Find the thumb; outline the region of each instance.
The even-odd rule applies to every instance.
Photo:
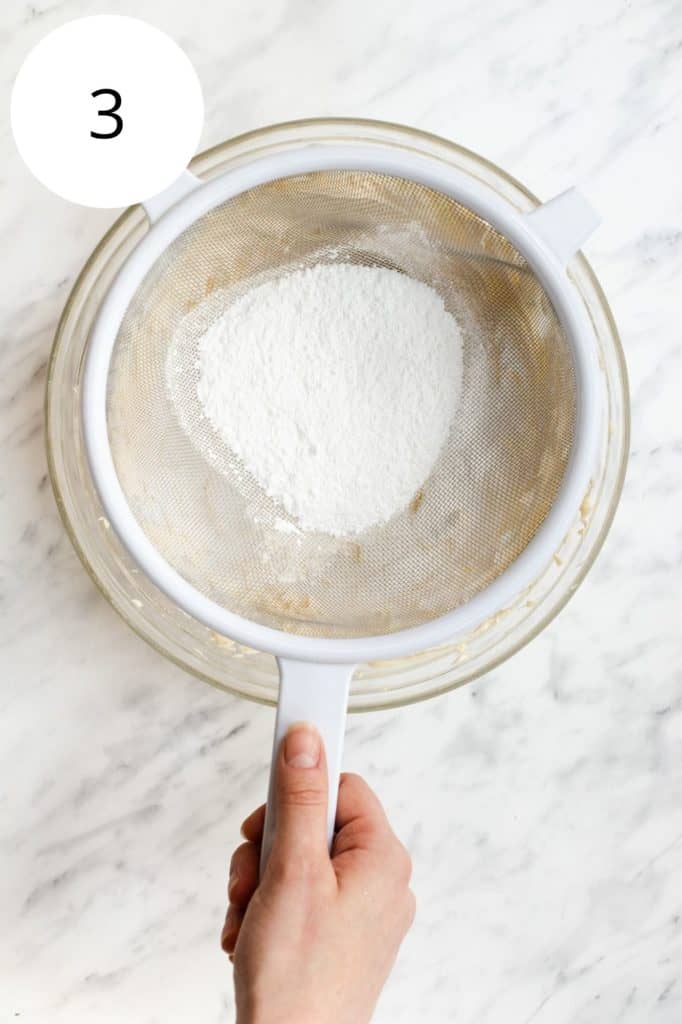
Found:
[[[309,723],[297,723],[290,727],[280,746],[277,759],[275,782],[275,827],[271,861],[295,863],[300,867],[313,862],[320,858],[328,859],[327,836],[327,813],[328,793],[327,770],[324,746],[319,732]]]

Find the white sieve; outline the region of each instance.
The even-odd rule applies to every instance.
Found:
[[[573,189],[526,215],[518,214],[482,183],[436,160],[385,146],[316,144],[255,160],[204,184],[187,171],[168,191],[144,204],[153,226],[125,263],[105,297],[91,334],[83,383],[83,431],[92,475],[111,524],[141,569],[183,610],[223,636],[276,655],[281,670],[275,748],[291,723],[304,719],[316,723],[324,739],[330,776],[329,836],[333,830],[348,686],[355,663],[397,657],[450,640],[500,610],[544,569],[571,525],[588,488],[601,420],[595,385],[597,370],[589,323],[565,271],[566,263],[597,224],[593,211]],[[281,528],[284,515],[215,438],[208,438],[211,459],[192,432],[211,430],[199,417],[189,431],[169,395],[165,362],[171,340],[181,335],[189,349],[206,327],[250,283],[330,260],[390,267],[431,284],[460,322],[464,337],[464,402],[434,471],[402,514],[356,537],[345,539]],[[268,849],[274,823],[268,815],[264,852]],[[186,403],[196,400],[189,370]]]

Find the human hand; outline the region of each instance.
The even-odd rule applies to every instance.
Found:
[[[336,819],[336,832],[330,857],[326,837],[327,773],[323,744],[312,726],[301,724],[291,727],[280,746],[276,766],[275,799],[276,825],[272,851],[259,884],[259,859],[265,808],[260,807],[243,822],[242,832],[247,841],[232,856],[228,889],[229,907],[220,942],[233,961],[238,1024],[361,1024],[370,1020],[376,1002],[403,939],[414,918],[415,900],[408,886],[411,870],[410,856],[392,831],[377,797],[360,777],[346,774],[341,776]]]

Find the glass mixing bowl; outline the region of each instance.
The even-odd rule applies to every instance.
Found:
[[[138,634],[175,663],[215,686],[256,701],[275,704],[279,677],[273,657],[241,646],[210,630],[175,606],[136,566],[108,523],[92,481],[84,449],[81,420],[81,379],[91,326],[103,296],[123,262],[149,228],[144,210],[136,205],[119,218],[89,258],[75,284],[58,325],[48,369],[46,411],[49,472],[62,519],[84,565],[109,602]],[[459,686],[489,671],[529,641],[554,617],[572,595],[594,561],[610,525],[622,488],[629,442],[629,407],[626,369],[617,331],[604,295],[586,259],[579,253],[568,266],[569,278],[588,311],[599,356],[599,385],[606,415],[592,480],[571,528],[541,575],[510,604],[452,642],[409,657],[359,665],[351,685],[350,710],[386,708],[428,698]],[[540,201],[508,175],[484,159],[446,140],[409,128],[380,122],[345,119],[327,119],[294,122],[263,128],[223,143],[195,157],[190,169],[205,180],[278,149],[327,142],[359,142],[393,146],[444,161],[485,184],[520,212],[529,212]]]

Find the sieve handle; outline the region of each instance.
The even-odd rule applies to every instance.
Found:
[[[327,837],[330,848],[333,838],[349,688],[354,666],[345,664],[320,664],[280,658],[278,662],[280,677],[279,695],[260,865],[261,875],[268,860],[276,827],[274,811],[274,777],[275,765],[281,742],[288,729],[297,722],[309,722],[317,728],[323,740],[327,764],[329,787],[327,814]]]
[[[524,216],[524,220],[533,233],[541,238],[558,259],[562,266],[566,265],[600,224],[600,217],[588,201],[578,189],[570,188]]]

